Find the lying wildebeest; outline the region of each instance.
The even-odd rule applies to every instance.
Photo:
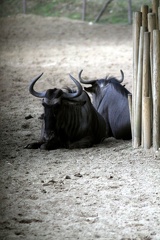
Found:
[[[42,92],[38,92],[34,90],[34,86],[36,82],[42,75],[42,74],[33,79],[31,83],[29,88],[29,92],[34,96],[39,98],[43,98],[42,103],[44,107],[44,113],[40,141],[32,143],[27,145],[26,148],[32,148],[34,149],[39,148],[49,150],[60,148],[79,148],[90,147],[94,144],[97,144],[103,141],[105,137],[106,128],[105,121],[101,115],[94,108],[88,95],[82,88],[81,84],[74,78],[70,74],[70,77],[74,82],[79,90],[76,91],[67,87],[65,90],[55,88]]]
[[[119,80],[113,77],[106,77],[105,79],[89,80],[89,81],[82,79],[81,75],[82,73],[82,69],[79,74],[79,79],[81,83],[86,84],[90,84],[93,86],[89,87],[85,87],[84,89],[88,92],[92,94],[93,104],[96,110],[102,115],[106,122],[107,137],[111,137],[112,136],[117,139],[121,139],[128,140],[132,138],[131,133],[131,126],[129,110],[128,98],[128,94],[130,94],[130,92],[123,86],[120,84],[122,83],[124,78],[124,74],[122,70],[121,71],[121,80]]]

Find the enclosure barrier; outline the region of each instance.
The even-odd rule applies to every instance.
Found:
[[[160,146],[160,0],[152,0],[152,6],[151,10],[147,5],[142,5],[140,12],[134,12],[133,17],[133,82],[132,99],[129,95],[129,101],[131,121],[132,133],[132,144],[134,148],[141,146],[146,149],[149,149],[152,145],[154,150],[159,150]]]

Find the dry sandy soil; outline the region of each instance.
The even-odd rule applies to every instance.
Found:
[[[132,92],[132,27],[119,25],[92,25],[78,21],[72,21],[67,19],[45,18],[29,15],[25,16],[21,15],[1,19],[0,44],[0,100],[1,110],[0,121],[1,125],[0,164],[0,239],[5,240],[52,240],[76,239],[89,240],[93,239],[122,240],[160,240],[160,156],[152,150],[133,149],[131,141],[116,140],[112,138],[106,139],[103,143],[92,148],[71,150],[63,149],[52,151],[46,151],[23,149],[27,144],[40,138],[41,121],[39,117],[43,110],[39,99],[35,98],[29,94],[28,87],[31,79],[44,71],[43,77],[36,86],[37,90],[42,90],[54,87],[61,87],[72,84],[69,78],[68,73],[76,77],[81,69],[85,70],[82,77],[99,78],[109,74],[120,77],[120,68],[124,70],[126,87]],[[30,120],[25,118],[30,115],[34,116]]]

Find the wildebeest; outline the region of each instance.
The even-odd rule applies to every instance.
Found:
[[[103,141],[105,137],[105,133],[106,129],[105,121],[101,115],[94,108],[88,95],[82,88],[81,84],[73,77],[69,75],[76,85],[78,90],[77,91],[70,88],[67,88],[63,90],[55,88],[53,89],[49,89],[43,92],[38,92],[34,90],[34,86],[37,81],[42,75],[41,73],[40,75],[33,79],[29,87],[29,92],[34,96],[38,98],[42,98],[42,104],[44,107],[44,114],[42,122],[41,135],[40,141],[32,143],[27,145],[26,148],[31,148],[35,149],[38,148],[42,149],[51,150],[61,148],[81,148],[90,147]]]
[[[132,138],[131,133],[131,126],[129,110],[128,98],[128,94],[130,94],[130,92],[123,86],[120,84],[122,83],[124,78],[124,74],[122,70],[121,71],[121,79],[119,80],[113,77],[107,77],[103,79],[91,80],[87,81],[87,80],[82,79],[81,75],[82,73],[82,69],[79,74],[79,79],[81,83],[86,84],[90,84],[93,86],[89,87],[85,87],[84,89],[88,92],[92,94],[93,104],[96,110],[102,115],[106,122],[107,137],[113,137],[117,139],[121,139],[128,140]]]

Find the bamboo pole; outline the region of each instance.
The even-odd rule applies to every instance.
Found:
[[[144,97],[143,99],[143,103],[144,109],[143,107],[144,114],[144,118],[143,122],[144,126],[144,140],[143,144],[145,149],[149,149],[150,148],[152,143],[151,136],[152,136],[151,133],[151,98],[149,97]]]
[[[160,31],[160,5],[158,8],[158,28]]]
[[[148,20],[147,15],[149,11],[148,5],[142,5],[141,9],[142,15],[142,26],[146,28],[147,30],[148,28]]]
[[[151,95],[151,91],[150,86],[151,88],[150,77],[150,32],[144,32],[144,41],[143,58],[143,87],[142,96],[147,97],[149,97]]]
[[[128,0],[128,24],[132,24],[132,0]]]
[[[140,12],[136,12],[134,13],[133,26],[133,71],[134,69],[133,74],[134,74],[133,79],[134,82],[133,83],[134,90],[136,90],[137,71],[138,65],[138,55],[139,47],[138,49],[139,44],[140,32],[140,27],[142,24],[142,13]]]
[[[148,5],[143,5],[141,6],[142,18],[142,25],[146,30],[147,32],[148,28],[148,16],[147,18],[149,10],[149,9]],[[142,118],[141,133],[141,144],[143,147],[143,138],[144,140],[143,135],[143,109],[142,112]],[[142,101],[142,108],[143,106],[143,99]],[[143,94],[142,92],[142,96],[143,98]],[[143,77],[143,72],[142,75]]]
[[[136,98],[136,102],[135,117],[135,121],[134,138],[134,147],[139,147],[141,144],[141,117],[142,99],[142,81],[143,63],[143,41],[145,28],[141,26],[140,28],[140,32],[139,49],[138,64],[137,81]]]
[[[152,0],[152,12],[155,13],[156,17],[156,27],[158,30],[158,12],[159,0]]]
[[[156,29],[156,17],[155,13],[149,13],[148,16],[148,31],[151,33],[150,38],[150,57],[151,73],[151,82],[152,80],[152,75],[153,69],[152,71],[153,66],[152,68],[153,64],[153,30]]]
[[[85,21],[86,15],[86,6],[87,0],[82,0],[82,21]]]
[[[155,28],[156,30],[156,17],[155,13],[148,13],[148,31],[152,32]]]
[[[143,59],[143,69],[142,88],[142,138],[141,145],[145,147],[143,148],[148,148],[149,145],[151,145],[151,132],[150,135],[146,127],[151,124],[151,119],[149,121],[148,117],[148,114],[151,114],[151,105],[148,105],[148,101],[152,102],[151,101],[151,98],[148,100],[146,100],[146,96],[147,97],[151,97],[151,81],[150,70],[150,33],[148,32],[144,32],[144,40]],[[149,138],[150,136],[150,139],[146,139],[146,137]],[[148,110],[146,109],[147,105],[148,107]],[[149,122],[148,124],[147,122],[147,118]],[[151,118],[151,116],[149,117]],[[147,134],[146,132],[147,130]]]
[[[160,63],[160,31],[158,30],[153,30],[153,88],[152,86],[153,92],[153,148],[156,150],[160,149],[159,148],[160,142],[160,128],[159,124],[160,120],[160,67],[159,69]]]
[[[135,147],[134,140],[135,123],[136,109],[136,95],[137,83],[138,61],[139,47],[140,31],[140,27],[142,23],[142,13],[140,12],[135,12],[133,16],[133,76],[132,93],[132,143],[133,147]]]
[[[26,14],[26,7],[27,9],[26,4],[26,0],[22,0],[22,3],[23,13]]]

